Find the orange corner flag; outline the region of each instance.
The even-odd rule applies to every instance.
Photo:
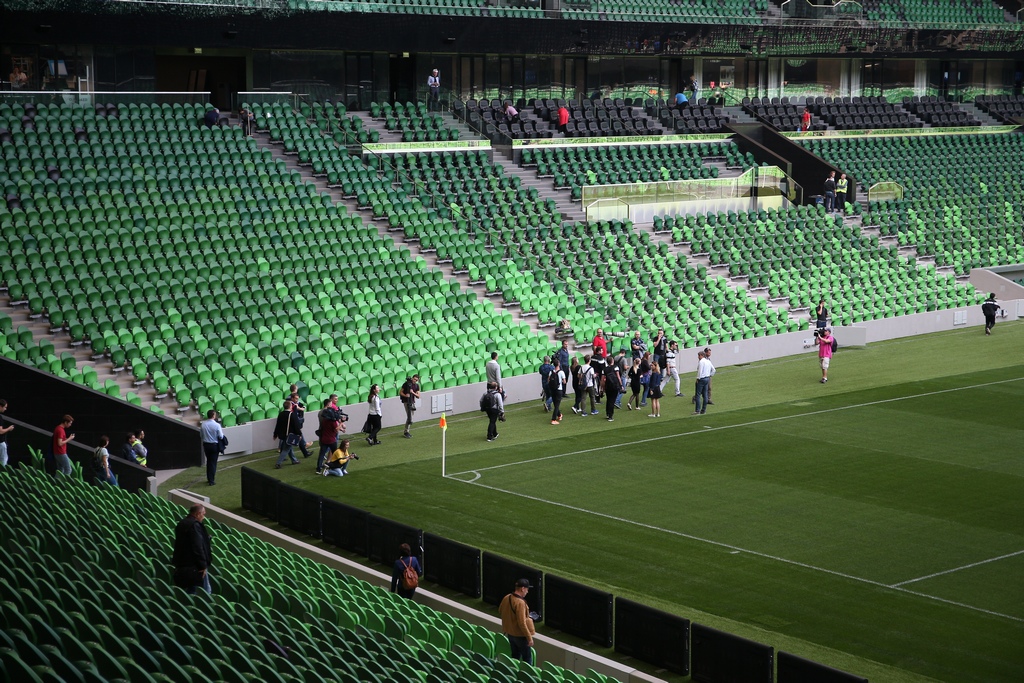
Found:
[[[445,414],[446,413],[442,413],[442,416],[441,416],[439,425],[442,430],[446,431],[447,429],[447,424]]]

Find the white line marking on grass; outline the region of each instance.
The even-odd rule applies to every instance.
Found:
[[[610,449],[616,449],[639,444],[643,444],[701,433],[705,431],[719,431],[746,427],[793,419],[833,413],[848,410],[961,391],[1021,381],[1024,377],[1013,378],[966,386],[933,391],[929,392],[862,403],[756,420],[748,422],[714,427],[705,425],[700,431],[696,430],[632,441],[612,444],[547,456],[479,468],[473,470],[449,474],[450,477],[477,472],[481,472],[577,455],[583,455]]]
[[[463,483],[586,514],[727,549],[733,554],[742,553],[878,587],[905,593],[1013,621],[1024,623],[1024,618],[998,612],[904,588],[904,584],[923,579],[917,579],[892,585],[864,578],[737,546],[612,515],[493,486],[481,483],[482,472],[517,465],[543,461],[568,456],[585,454],[642,443],[648,443],[701,433],[699,430],[645,439],[624,444],[620,443],[476,469],[448,475],[449,479],[466,474],[475,474],[472,480],[454,479]],[[704,430],[716,431],[824,414],[924,397],[1021,381],[1024,377],[1008,379],[905,396],[845,406],[716,427],[704,426]],[[1004,558],[994,558],[932,575],[936,576]],[[1020,551],[1006,557],[1024,553]]]
[[[949,574],[1009,558],[1024,554],[1024,550],[1018,551],[987,559],[931,574],[897,583],[890,587],[897,588],[909,584]]]
[[[729,550],[731,555],[742,553],[793,566],[850,580],[856,582],[922,597],[993,616],[1024,623],[1024,618],[998,612],[903,588],[898,585],[890,585],[877,581],[856,576],[757,551],[744,548],[719,541],[704,538],[678,531],[659,527],[649,524],[556,501],[548,500],[531,495],[487,485],[475,480],[471,481],[454,479],[458,481],[494,491],[621,523],[696,541]]]

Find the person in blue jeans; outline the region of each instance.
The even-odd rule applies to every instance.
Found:
[[[14,429],[14,425],[10,425],[6,424],[3,415],[6,411],[8,405],[6,400],[0,398],[0,466],[5,466],[8,464],[7,433]]]
[[[283,409],[279,414],[276,422],[273,436],[279,443],[279,456],[275,464],[275,468],[280,468],[286,458],[289,458],[293,464],[298,464],[299,460],[295,456],[293,450],[293,442],[298,443],[292,433],[292,429],[291,420],[292,416],[290,400],[285,400]],[[302,439],[301,435],[297,438]]]
[[[62,421],[54,430],[52,440],[52,451],[57,470],[66,476],[71,476],[73,470],[72,465],[67,452],[67,444],[75,438],[75,433],[67,433],[74,421],[72,416],[68,415],[64,415]]]
[[[652,357],[650,353],[645,351],[642,356],[640,365],[642,392],[641,390],[640,406],[646,406],[650,388],[650,378]]]

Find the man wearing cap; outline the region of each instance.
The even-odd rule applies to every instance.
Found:
[[[499,612],[501,617],[503,631],[509,641],[512,658],[532,664],[533,660],[532,648],[535,631],[533,619],[529,615],[530,610],[525,598],[532,587],[528,579],[523,578],[516,581],[514,591],[505,596],[499,605]]]
[[[828,370],[833,353],[833,343],[834,339],[831,334],[829,328],[825,328],[815,336],[819,347],[819,359],[822,372],[822,377],[820,381],[823,384],[828,382]]]
[[[989,297],[982,305],[982,309],[985,319],[985,335],[991,335],[991,331],[995,324],[995,320],[997,312],[1002,309],[996,304],[996,298],[994,293],[990,293]]]

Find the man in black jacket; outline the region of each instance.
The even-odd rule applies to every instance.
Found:
[[[982,305],[982,309],[985,319],[985,335],[991,335],[991,331],[995,324],[995,319],[998,312],[1001,309],[996,302],[995,293],[990,293],[989,297]]]
[[[178,523],[175,529],[175,536],[172,560],[175,584],[185,589],[189,594],[195,594],[199,586],[208,593],[212,593],[208,570],[212,562],[210,536],[203,522],[206,512],[204,505],[198,504],[191,507],[188,515]]]

